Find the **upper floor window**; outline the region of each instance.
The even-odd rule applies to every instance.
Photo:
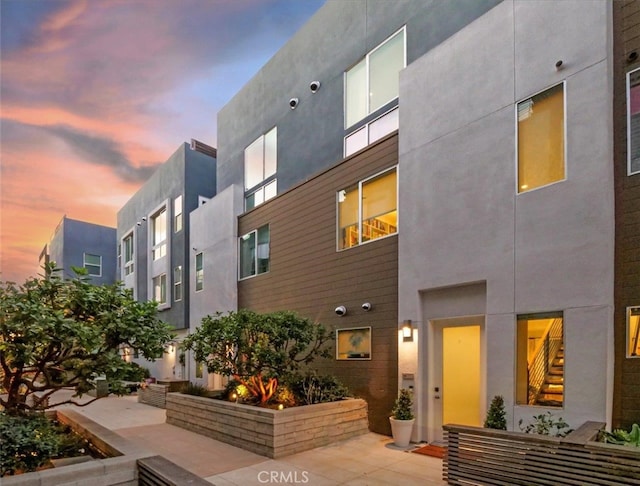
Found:
[[[177,302],[182,300],[182,294],[183,296],[182,287],[182,267],[183,266],[179,265],[174,268],[174,277],[173,281],[174,285],[174,301]]]
[[[182,230],[183,226],[183,199],[181,194],[174,199],[174,232],[176,233]]]
[[[268,272],[270,265],[270,229],[268,224],[257,229],[242,236],[239,245],[240,261],[239,278],[241,279]]]
[[[122,244],[123,248],[124,262],[124,274],[125,276],[133,273],[134,269],[134,247],[133,232],[128,235],[124,237]]]
[[[627,308],[627,357],[640,357],[640,307],[636,306]]]
[[[561,407],[564,401],[564,355],[563,312],[549,312],[551,313],[521,315],[517,317],[516,368],[516,403],[524,405],[556,406]]]
[[[373,240],[397,233],[398,214],[397,209],[397,169],[393,168],[342,190],[337,193],[338,217],[338,249],[346,249]]]
[[[564,133],[565,121],[564,82],[517,104],[517,144],[518,194],[565,179],[565,141]]]
[[[153,278],[152,285],[153,283],[153,299],[159,304],[167,304],[167,281],[166,274],[162,274]]]
[[[398,107],[395,108],[384,114],[367,124],[346,136],[344,143],[344,156],[346,157],[371,144],[388,134],[399,128],[399,114]]]
[[[83,265],[85,269],[87,269],[89,275],[94,276],[101,276],[102,262],[102,258],[100,255],[96,255],[87,253],[84,253],[83,258]]]
[[[628,175],[640,173],[640,68],[627,73],[627,142],[628,164]]]
[[[245,183],[246,199],[246,209],[248,210],[275,196],[277,192],[276,181],[271,177],[276,174],[277,166],[277,127],[274,127],[272,130],[261,136],[245,149],[244,156]]]
[[[151,218],[153,239],[152,242],[152,257],[154,261],[166,255],[167,224],[167,216],[166,207],[164,207]]]
[[[399,71],[406,66],[405,45],[405,29],[404,27],[373,50],[363,59],[345,73],[345,128],[350,127],[387,103],[398,97],[399,93]]]
[[[195,291],[199,291],[203,289],[204,279],[203,255],[204,253],[201,252],[196,255],[195,262]]]

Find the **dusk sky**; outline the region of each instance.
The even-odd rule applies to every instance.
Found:
[[[22,283],[26,277],[38,274],[38,256],[63,216],[115,227],[117,212],[160,163],[164,162],[182,143],[194,138],[216,147],[216,114],[239,90],[318,9],[325,0],[0,0],[0,280]]]

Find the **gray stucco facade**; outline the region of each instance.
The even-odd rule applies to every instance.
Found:
[[[154,278],[164,277],[165,302],[159,305],[161,319],[175,327],[179,335],[185,334],[189,326],[189,291],[192,281],[189,262],[192,249],[189,239],[189,232],[191,227],[190,214],[201,202],[215,196],[216,172],[216,159],[210,155],[192,149],[185,142],[156,171],[119,211],[117,217],[118,225],[117,238],[121,253],[118,274],[126,287],[133,289],[134,297],[141,301],[154,299]],[[151,367],[152,375],[161,378],[181,377],[182,371],[176,364],[175,347],[173,352],[152,364],[144,363]],[[165,210],[166,224],[166,246],[154,257],[154,234],[153,228],[154,216]],[[125,254],[125,240],[129,236],[133,242],[133,260],[127,265]],[[175,200],[182,198],[181,209],[181,225],[177,227],[176,218],[179,213]],[[176,282],[181,285],[180,296],[176,296]],[[181,272],[181,281],[176,281],[176,268]]]
[[[64,216],[56,228],[52,237],[44,252],[48,261],[56,263],[56,267],[62,269],[64,278],[71,278],[75,276],[72,267],[85,267],[85,263],[89,263],[91,268],[89,277],[91,282],[97,285],[106,284],[113,284],[116,280],[116,228],[109,227],[88,222],[76,220]]]

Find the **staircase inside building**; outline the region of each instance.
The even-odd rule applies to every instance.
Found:
[[[552,361],[547,372],[543,383],[535,399],[535,405],[548,406],[562,406],[563,402],[564,384],[564,347],[560,347]]]

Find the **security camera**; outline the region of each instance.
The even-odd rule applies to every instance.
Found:
[[[298,104],[299,101],[298,98],[291,98],[289,101],[289,105],[292,110],[296,108]]]
[[[310,89],[312,93],[313,93],[317,92],[320,87],[320,81],[312,81],[309,86]]]
[[[143,217],[142,218],[143,223],[144,222],[147,221],[147,217],[145,216]]]
[[[368,311],[372,309],[372,304],[368,302],[366,302],[361,305],[363,306],[361,306],[364,311]]]
[[[346,315],[347,311],[346,307],[344,306],[339,306],[335,309],[335,313],[339,316],[343,316]]]

